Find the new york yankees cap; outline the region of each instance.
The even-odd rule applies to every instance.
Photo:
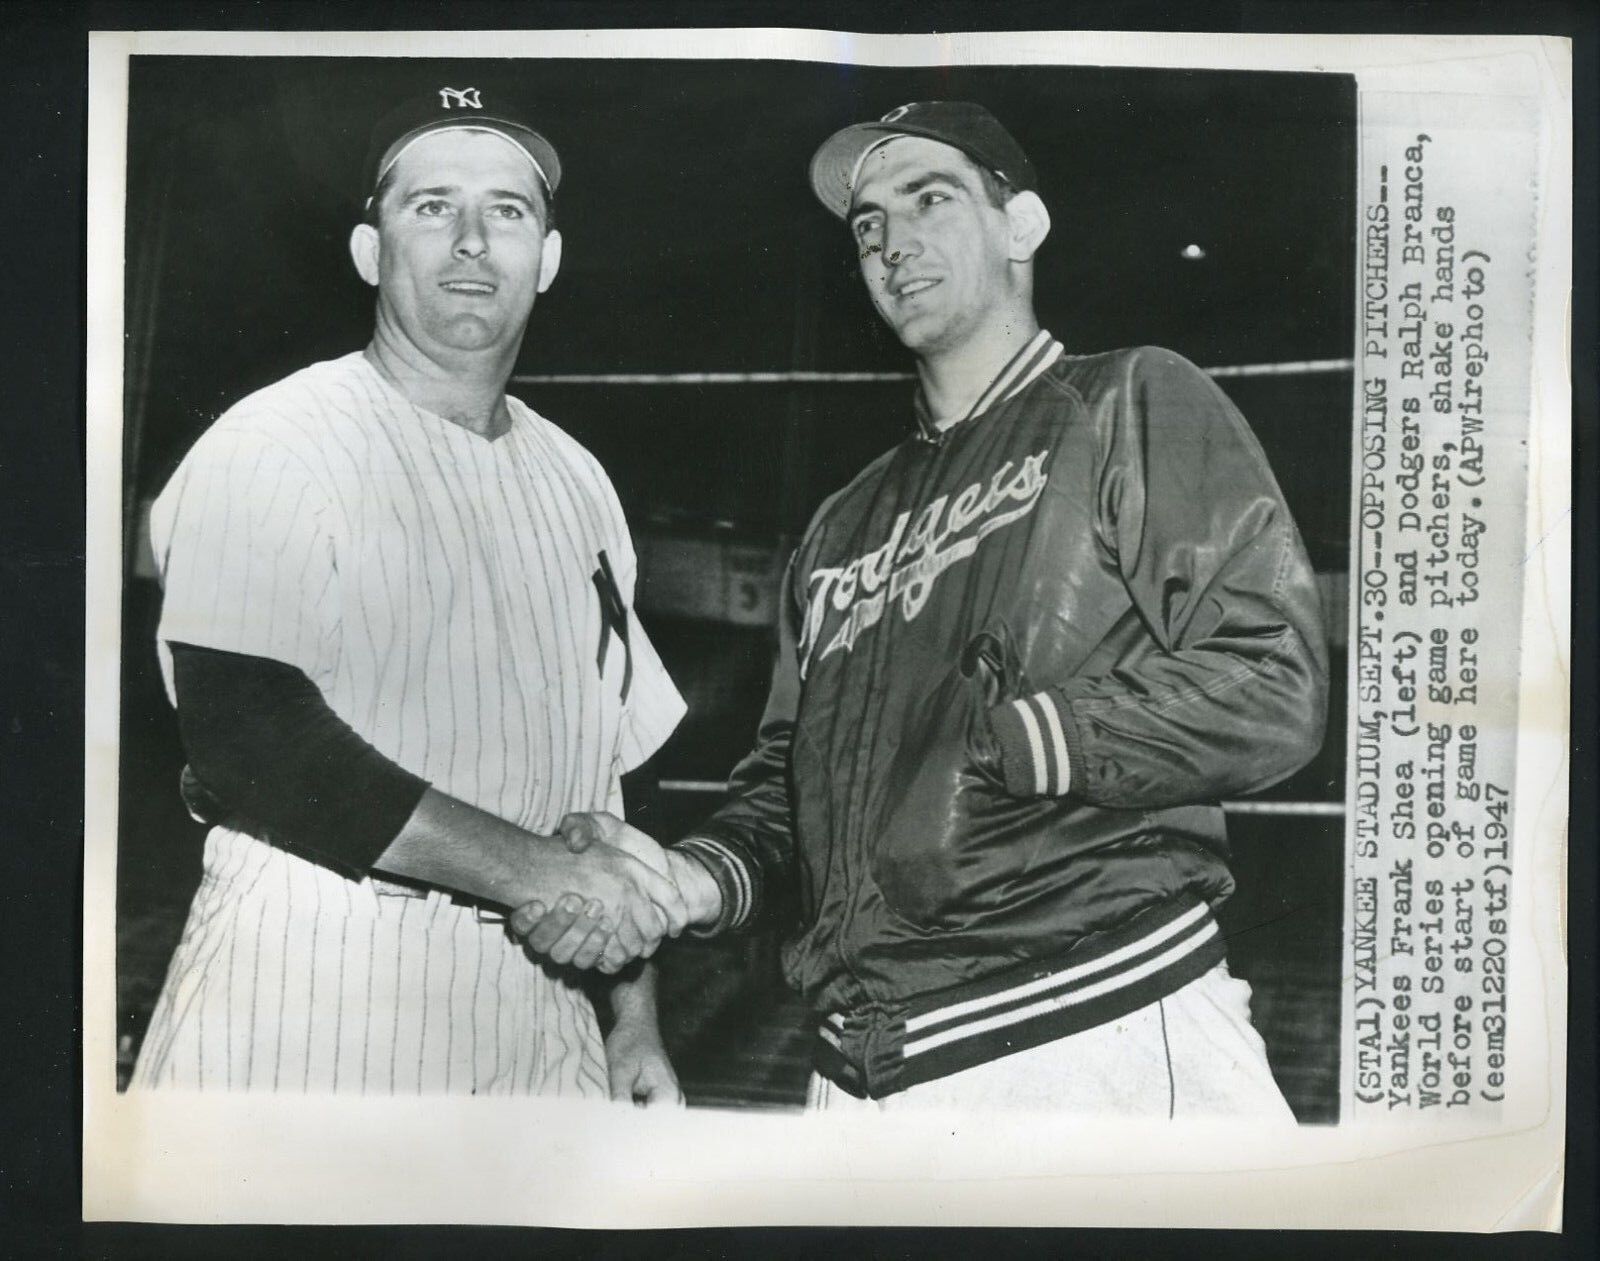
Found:
[[[830,213],[846,219],[861,165],[870,152],[894,138],[912,136],[935,140],[954,147],[1020,191],[1037,190],[1037,178],[1031,162],[1011,134],[980,104],[961,101],[923,101],[897,106],[877,120],[845,127],[828,138],[814,154],[810,167],[810,181],[815,194]]]
[[[464,129],[491,132],[500,135],[520,148],[536,169],[548,198],[552,199],[561,179],[561,163],[552,144],[520,117],[518,111],[486,96],[478,87],[454,87],[441,85],[418,92],[384,117],[374,129],[364,167],[363,197],[368,205],[380,181],[409,146],[424,135],[447,129]]]

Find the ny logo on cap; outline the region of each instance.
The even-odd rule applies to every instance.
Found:
[[[458,108],[482,109],[478,88],[457,89],[444,87],[439,90],[442,107],[446,109],[452,108],[452,100]]]
[[[880,119],[881,122],[890,123],[898,121],[902,118],[914,107],[911,103],[894,108],[887,113]]]

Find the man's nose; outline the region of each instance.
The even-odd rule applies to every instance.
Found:
[[[921,249],[920,235],[912,222],[888,220],[884,225],[882,240],[882,258],[886,266],[893,267],[920,255]]]
[[[483,224],[482,216],[477,211],[467,210],[460,218],[453,251],[457,257],[468,258],[479,258],[488,252],[488,241]]]

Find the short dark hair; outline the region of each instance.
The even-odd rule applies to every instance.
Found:
[[[362,218],[364,223],[375,228],[381,226],[381,205],[395,180],[394,166],[390,166],[381,176],[365,205]]]
[[[973,165],[977,170],[986,195],[993,208],[1002,209],[1019,192],[1004,176],[973,160]]]
[[[387,194],[393,186],[396,176],[396,163],[384,171],[364,208],[362,222],[377,229],[381,225],[381,206]],[[555,228],[555,209],[553,201],[541,178],[537,182],[540,194],[539,207],[541,213],[543,230],[547,234]]]

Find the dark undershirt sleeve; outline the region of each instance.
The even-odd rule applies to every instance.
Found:
[[[233,818],[252,831],[354,879],[364,878],[410,817],[429,784],[379,753],[329,707],[318,689],[300,669],[269,659],[171,642],[180,733],[190,760],[183,791],[193,810],[198,798],[208,807],[195,812],[212,822],[219,813]]]

